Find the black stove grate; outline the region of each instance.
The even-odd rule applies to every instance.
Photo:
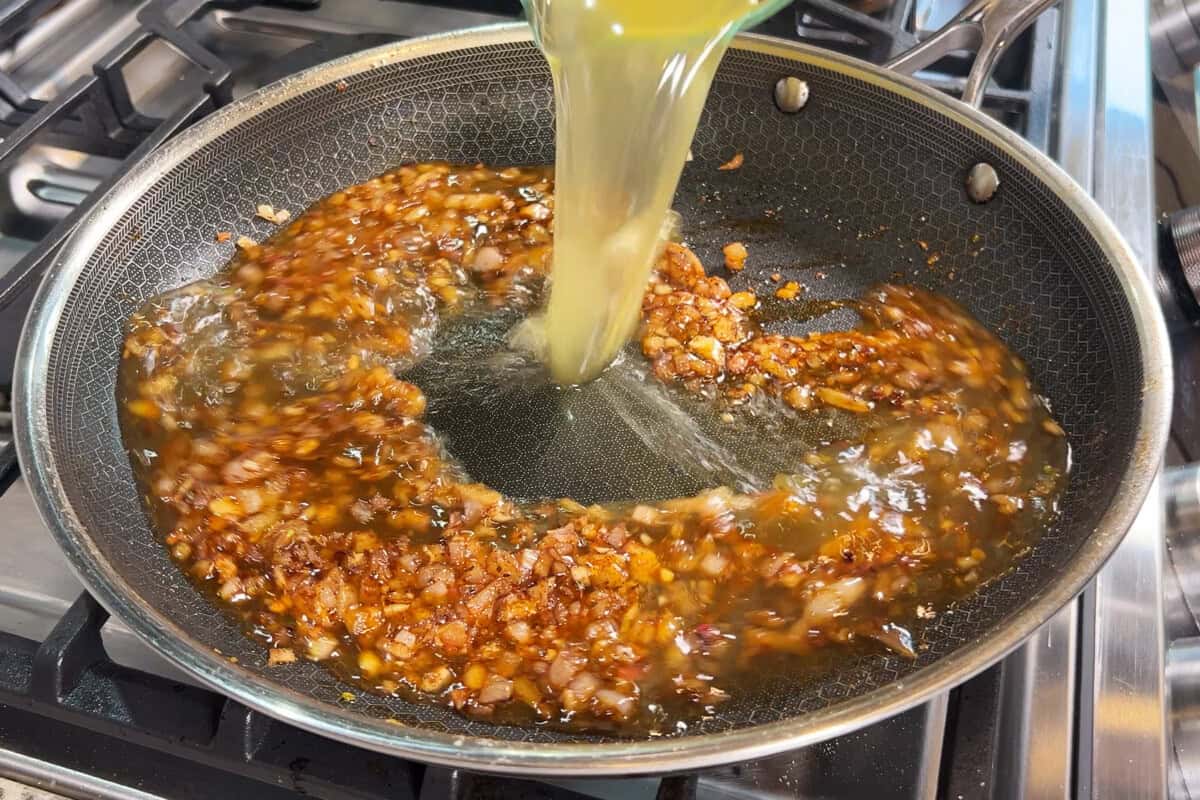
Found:
[[[0,632],[0,749],[147,793],[173,797],[291,797],[302,794],[328,798],[539,798],[565,800],[606,793],[598,788],[585,794],[553,783],[486,776],[422,765],[331,741],[268,718],[216,693],[118,665],[107,656],[100,636],[108,614],[84,593],[42,643]],[[321,0],[151,0],[138,13],[139,28],[77,81],[49,101],[36,100],[0,71],[0,174],[6,174],[31,145],[42,142],[121,159],[121,166],[0,278],[0,311],[16,312],[74,226],[125,170],[183,128],[230,101],[236,71],[191,34],[195,22],[215,11],[241,11],[269,5],[299,16],[321,4]],[[972,797],[984,792],[997,749],[996,705],[999,694],[999,668],[992,668],[951,694],[947,723],[922,707],[862,731],[780,757],[694,775],[641,780],[608,791],[608,796],[674,799],[768,796],[909,796],[935,772],[940,796]],[[798,35],[878,63],[913,44],[914,0],[895,0],[868,14],[832,0],[798,0],[793,8],[764,23],[757,31],[794,39]],[[984,107],[1042,148],[1048,146],[1057,38],[1057,12],[1046,13],[1001,62]],[[153,43],[167,44],[200,75],[161,118],[142,113],[133,101],[124,70]],[[265,68],[290,72],[393,35],[365,31],[327,36]],[[0,9],[0,48],[27,30],[55,0],[14,0]],[[950,57],[922,78],[951,93],[960,92],[968,60]],[[519,8],[518,0],[439,0],[438,7],[511,15]],[[13,446],[0,447],[0,495],[20,474]],[[930,758],[926,738],[932,728],[940,750]]]
[[[1002,56],[996,66],[982,108],[1044,149],[1050,138],[1051,114],[1057,71],[1054,60],[1057,53],[1059,11],[1052,8],[1040,16],[1029,31],[1022,34]],[[796,0],[794,8],[794,34],[874,63],[883,63],[915,45],[919,39],[914,29],[920,0]],[[943,59],[920,75],[923,81],[954,96],[960,96],[972,61],[969,54],[956,54]],[[781,27],[777,21],[772,31]]]
[[[244,797],[271,798],[293,797],[296,792],[329,798],[425,798],[420,785],[426,776],[422,766],[330,743],[257,714],[218,694],[119,666],[106,657],[100,633],[108,614],[86,593],[78,599],[42,644],[0,633],[0,745],[24,755],[155,794],[176,798]]]
[[[233,8],[256,5],[248,0],[162,0],[145,5],[138,13],[139,28],[93,66],[91,74],[81,77],[50,101],[34,100],[8,74],[0,73],[0,171],[6,171],[34,142],[53,144],[86,153],[122,158],[122,166],[48,233],[20,261],[0,277],[0,311],[26,292],[40,276],[51,258],[83,216],[128,168],[183,128],[231,100],[232,70],[184,31],[184,25],[216,7]],[[182,97],[174,111],[164,118],[147,117],[134,106],[125,71],[134,60],[153,43],[164,43],[201,73],[202,92]],[[17,0],[0,13],[0,42],[27,28],[32,14],[44,4],[39,0]],[[14,20],[14,30],[4,28],[6,18]],[[292,7],[300,0],[286,0]]]

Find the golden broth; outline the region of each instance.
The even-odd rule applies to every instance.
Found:
[[[767,10],[768,4],[754,0],[718,0],[700,3],[680,0],[529,0],[530,19],[554,75],[557,135],[554,276],[545,322],[549,367],[560,384],[582,383],[603,370],[633,333],[642,296],[660,241],[660,236],[715,70],[734,30],[749,15]]]

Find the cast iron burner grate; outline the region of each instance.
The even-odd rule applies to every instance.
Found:
[[[796,0],[790,34],[781,32],[785,23],[777,17],[764,32],[800,38],[880,64],[915,45],[923,32],[916,28],[932,22],[935,28],[946,20],[937,18],[941,12],[955,4],[938,0]],[[1044,149],[1049,139],[1057,48],[1059,11],[1051,8],[1000,57],[985,96],[982,108]],[[923,81],[952,95],[960,97],[971,62],[970,54],[950,55],[920,74]]]

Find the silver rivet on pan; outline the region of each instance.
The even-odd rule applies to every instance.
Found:
[[[974,165],[968,173],[966,183],[967,191],[971,200],[977,203],[985,203],[992,199],[999,186],[999,177],[992,165],[981,162]]]
[[[807,82],[790,76],[781,79],[775,84],[774,95],[776,104],[780,110],[789,113],[796,113],[805,106],[808,101],[810,92]]]

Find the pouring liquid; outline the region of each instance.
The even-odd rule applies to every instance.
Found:
[[[526,0],[531,23],[552,70],[555,88],[557,148],[553,277],[545,323],[549,368],[558,384],[585,383],[604,369],[633,333],[646,284],[661,241],[662,229],[718,63],[734,31],[749,19],[769,12],[776,3],[750,0]]]

